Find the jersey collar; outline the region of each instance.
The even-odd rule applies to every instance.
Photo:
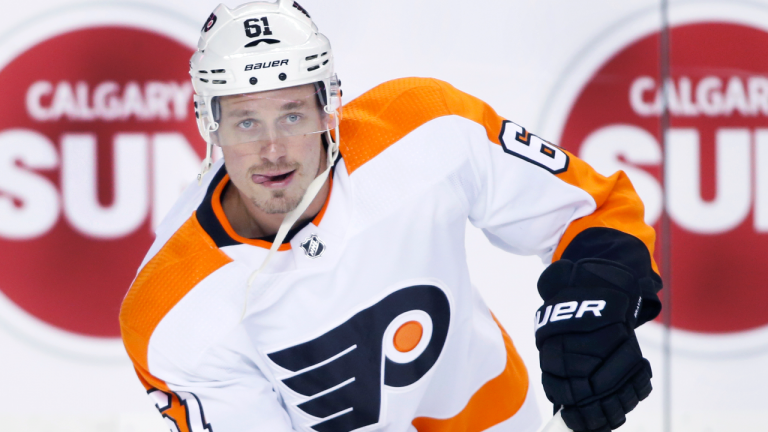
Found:
[[[248,239],[237,234],[229,222],[223,210],[221,203],[221,195],[225,187],[229,183],[230,178],[223,163],[209,185],[205,197],[197,209],[196,216],[201,226],[211,238],[219,248],[242,244],[246,244],[267,249],[271,248],[273,242],[257,239]],[[331,182],[328,196],[322,208],[312,221],[315,226],[319,226],[328,206],[333,187],[333,175],[329,176]],[[290,243],[284,243],[277,250],[284,251],[292,249]]]

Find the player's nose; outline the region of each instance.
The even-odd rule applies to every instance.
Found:
[[[276,163],[281,158],[286,157],[286,148],[284,140],[278,134],[275,130],[270,130],[268,134],[264,137],[261,148],[260,156],[264,159]]]

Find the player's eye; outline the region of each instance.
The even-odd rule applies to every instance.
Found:
[[[301,120],[301,116],[298,114],[288,114],[285,119],[287,123],[292,124],[294,124],[300,121]]]
[[[253,120],[247,119],[248,120],[244,120],[237,124],[237,127],[243,129],[249,129],[253,128],[255,124]]]

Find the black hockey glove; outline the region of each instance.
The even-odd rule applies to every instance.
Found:
[[[590,258],[573,262],[563,259],[555,262],[543,272],[538,282],[538,290],[545,302],[536,315],[536,345],[539,350],[543,387],[548,398],[558,410],[563,405],[562,418],[573,431],[607,432],[625,423],[625,415],[652,392],[650,363],[643,357],[634,332],[642,304],[641,285],[647,281],[637,279],[630,268],[612,261]]]

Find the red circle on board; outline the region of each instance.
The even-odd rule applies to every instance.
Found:
[[[58,161],[53,169],[40,170],[28,167],[20,160],[0,161],[4,166],[10,164],[29,174],[43,178],[55,186],[60,204],[56,222],[50,229],[31,238],[15,239],[0,235],[0,289],[14,304],[42,321],[66,331],[95,337],[119,337],[118,315],[121,302],[143,258],[154,238],[151,226],[152,212],[152,150],[148,147],[148,190],[140,192],[148,195],[149,209],[141,224],[126,234],[101,237],[85,234],[72,225],[64,209],[62,193],[62,137],[66,134],[91,134],[96,137],[96,196],[92,197],[106,210],[114,204],[115,170],[113,159],[113,141],[118,134],[144,134],[150,147],[153,133],[180,133],[199,156],[204,155],[204,144],[197,131],[191,99],[191,92],[180,87],[189,85],[188,64],[193,49],[163,35],[135,28],[107,26],[81,29],[47,39],[19,55],[0,71],[0,93],[4,96],[0,121],[0,134],[13,129],[29,131],[42,135],[55,147]],[[84,102],[93,110],[95,88],[106,82],[114,82],[118,88],[111,97],[122,98],[124,112],[130,113],[125,89],[132,84],[141,91],[138,100],[133,92],[133,103],[155,104],[153,114],[141,115],[131,114],[125,118],[107,119],[101,116],[58,115],[44,121],[29,112],[27,98],[32,85],[42,81],[50,83],[53,89],[36,100],[50,113],[60,84],[72,88],[76,103]],[[0,187],[0,199],[21,210],[26,200]],[[188,94],[183,100],[173,101],[161,93],[172,88],[179,89],[177,95]],[[149,102],[146,84],[156,82],[160,96]],[[85,161],[67,160],[69,166],[76,167]],[[82,98],[78,86],[88,89]],[[57,112],[74,112],[71,107]],[[169,104],[161,110],[156,104]]]
[[[753,171],[752,211],[735,228],[715,234],[693,233],[672,218],[671,246],[672,280],[668,280],[672,295],[672,325],[677,328],[701,333],[724,333],[748,330],[768,324],[768,314],[764,313],[763,306],[768,300],[768,291],[763,288],[768,272],[764,257],[768,251],[768,233],[757,230],[754,223],[755,175]],[[630,88],[638,77],[647,76],[659,82],[659,33],[635,41],[606,61],[581,90],[567,118],[559,144],[577,155],[586,138],[599,129],[612,125],[631,125],[647,130],[660,143],[660,116],[639,115],[630,103]],[[676,83],[679,98],[681,78],[690,80],[695,97],[695,86],[708,76],[722,79],[724,92],[730,78],[737,77],[746,85],[750,77],[768,77],[768,33],[751,27],[721,23],[696,23],[672,28],[670,32],[671,77]],[[717,131],[730,128],[750,131],[753,146],[757,129],[768,128],[768,113],[762,112],[747,114],[735,110],[729,114],[717,115],[671,113],[670,128],[697,130],[700,138],[701,200],[710,202],[725,191],[716,191],[716,160],[715,151]],[[660,166],[639,166],[660,181],[661,177]],[[657,222],[656,258],[659,263],[659,226]],[[752,147],[752,170],[756,169]],[[646,102],[651,102],[652,96],[646,94]]]

